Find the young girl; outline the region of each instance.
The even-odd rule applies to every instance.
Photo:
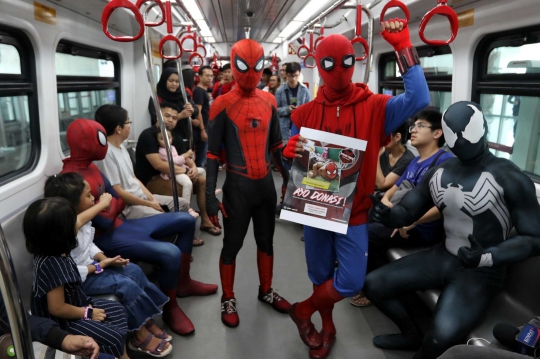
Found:
[[[182,198],[186,199],[190,204],[192,195],[193,184],[187,173],[190,169],[189,165],[193,163],[193,151],[191,150],[181,155],[179,155],[175,147],[171,145],[171,152],[174,164],[182,167],[185,169],[185,173],[176,175],[176,182],[183,187],[182,190]],[[163,161],[168,161],[165,142],[162,133],[156,130],[155,134],[160,147],[159,152],[160,156]],[[196,218],[198,217],[198,213],[191,208],[189,208],[189,213]],[[169,175],[165,173],[161,173],[161,177],[165,180],[169,181]],[[167,129],[168,140],[172,142],[172,133]]]
[[[167,342],[173,339],[157,326],[151,318],[156,315],[162,313],[161,308],[169,300],[155,285],[149,282],[140,267],[119,256],[112,258],[107,258],[99,248],[93,243],[94,231],[90,221],[100,212],[108,207],[112,197],[107,193],[101,195],[99,202],[95,204],[89,185],[79,174],[72,172],[49,177],[45,185],[45,197],[61,197],[67,199],[76,210],[77,214],[76,228],[78,246],[71,251],[71,256],[76,264],[82,280],[82,289],[88,295],[115,294],[127,310],[127,318],[128,330],[136,332],[129,342],[130,349],[144,352],[156,357],[164,357],[172,351],[172,346]]]
[[[117,358],[128,359],[124,345],[127,332],[127,320],[125,310],[121,304],[113,301],[98,299],[94,300],[87,296],[82,289],[80,276],[75,263],[69,254],[77,245],[75,225],[77,220],[75,208],[64,198],[45,198],[32,203],[26,211],[23,222],[23,229],[26,239],[27,250],[34,255],[33,283],[32,290],[31,306],[32,314],[50,319],[57,322],[61,328],[73,334],[90,336],[99,344],[101,352],[113,355]]]

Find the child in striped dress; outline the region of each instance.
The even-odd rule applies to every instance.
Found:
[[[75,209],[65,198],[45,198],[32,203],[28,208],[25,214],[23,224],[27,250],[34,255],[34,276],[32,290],[31,306],[32,314],[50,319],[58,323],[61,328],[75,335],[91,336],[100,345],[100,352],[113,355],[117,358],[128,359],[125,353],[125,342],[127,331],[127,319],[124,307],[119,303],[113,301],[98,299],[93,300],[84,293],[81,287],[81,279],[75,263],[69,254],[77,245],[75,226],[77,218]]]

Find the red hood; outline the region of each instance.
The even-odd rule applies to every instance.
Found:
[[[319,87],[315,101],[322,104],[324,100],[326,106],[344,106],[354,104],[366,99],[373,94],[366,84],[362,83],[351,83],[349,92],[343,98],[338,101],[333,102],[328,99],[324,94],[326,86],[325,84]]]
[[[93,161],[105,159],[108,147],[106,132],[102,125],[93,120],[81,119],[77,119],[68,126],[66,137],[68,145],[70,149],[70,157],[64,160],[64,164],[69,164],[74,165],[80,169],[87,168]]]

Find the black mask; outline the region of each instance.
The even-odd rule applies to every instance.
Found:
[[[487,144],[487,123],[479,105],[472,102],[463,101],[452,104],[445,112],[442,119],[442,128],[446,142],[451,150],[460,160],[465,162],[482,156],[489,151]]]

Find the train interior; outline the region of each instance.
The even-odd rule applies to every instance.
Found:
[[[182,47],[196,51],[184,51],[179,60],[183,68],[228,63],[231,48],[237,40],[249,38],[259,42],[265,50],[265,67],[295,61],[301,63],[303,80],[313,99],[322,82],[312,56],[314,40],[323,35],[341,34],[350,39],[360,36],[371,41],[368,51],[357,43],[354,50],[367,56],[355,65],[353,82],[365,82],[374,93],[397,95],[405,92],[393,49],[380,35],[381,11],[389,0],[293,0],[256,1],[240,0],[206,0],[172,1],[171,24],[140,28],[133,13],[125,9],[115,11],[103,27],[103,10],[111,0],[0,0],[0,269],[0,289],[7,308],[16,351],[26,358],[68,358],[67,354],[31,342],[24,313],[29,311],[32,279],[32,257],[26,250],[22,222],[27,206],[43,196],[45,181],[62,170],[63,160],[70,156],[66,138],[66,129],[76,118],[93,119],[97,109],[104,104],[116,104],[126,109],[132,122],[127,147],[134,151],[139,135],[151,125],[147,105],[153,91],[148,78],[158,79],[163,70],[164,55],[179,56],[174,40],[160,44],[164,36],[188,37]],[[419,31],[423,17],[441,1],[429,0],[400,0],[410,11],[409,26],[412,44],[417,48],[430,93],[430,108],[443,112],[456,101],[474,101],[482,106],[488,125],[490,151],[498,157],[509,159],[532,179],[539,196],[540,182],[540,31],[537,0],[442,0],[456,13],[459,20],[459,32],[452,42],[441,47],[422,42]],[[237,261],[236,288],[241,324],[235,330],[220,324],[220,294],[179,299],[178,303],[191,318],[196,328],[195,334],[187,337],[174,335],[172,358],[306,358],[308,354],[288,316],[276,313],[257,301],[256,245],[251,224]],[[531,258],[508,268],[503,291],[494,298],[486,318],[464,338],[463,344],[485,346],[494,340],[492,328],[501,321],[520,326],[539,313],[537,280],[540,273],[540,259]],[[373,336],[397,331],[396,325],[373,305],[360,308],[350,305],[348,298],[336,305],[334,315],[338,338],[329,358],[413,359],[415,352],[382,350],[372,345]],[[304,299],[312,292],[312,284],[307,276],[302,225],[276,218],[274,241],[274,287],[292,303]],[[196,236],[204,239],[205,245],[193,250],[192,276],[207,283],[220,283],[219,264],[223,235],[215,237],[199,230],[197,225]],[[420,328],[427,331],[440,291],[431,290],[412,293],[403,298]],[[445,41],[451,36],[447,18],[435,16],[425,30],[425,38]],[[144,18],[149,22],[159,22],[165,15],[147,0]],[[422,249],[393,248],[387,252],[388,261],[394,261]],[[371,22],[366,12],[357,27],[357,5],[363,5],[372,16]],[[145,36],[135,41],[115,41],[110,38],[133,37],[144,29]],[[390,8],[384,19],[404,17],[402,10]],[[273,172],[276,193],[280,193],[282,180],[277,172]],[[144,270],[152,279],[156,268],[142,264]],[[220,171],[217,188],[223,187],[226,171]],[[148,357],[143,354],[127,350],[131,358]],[[315,326],[321,325],[320,317],[314,316]],[[104,29],[111,32],[111,37],[105,36]]]

